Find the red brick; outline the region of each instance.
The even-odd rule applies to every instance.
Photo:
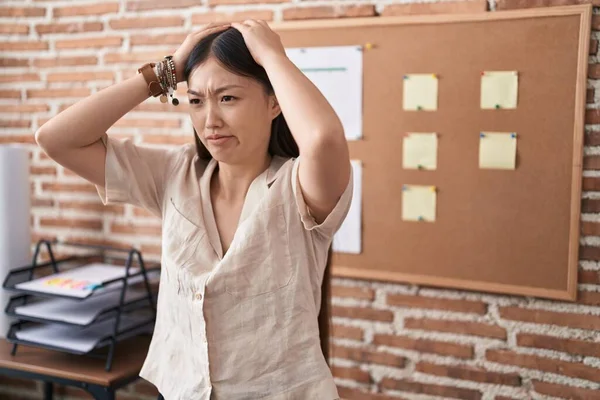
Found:
[[[47,42],[41,41],[13,41],[9,42],[0,42],[0,51],[39,51],[48,50],[49,46]]]
[[[583,157],[583,168],[587,170],[596,170],[600,169],[600,156],[596,155],[588,155]]]
[[[6,135],[2,134],[1,136],[0,134],[0,143],[17,143],[32,144],[36,144],[34,135],[32,134],[20,135]]]
[[[388,310],[382,310],[370,308],[358,307],[352,307],[332,306],[332,315],[336,317],[370,320],[374,321],[389,322],[393,322],[394,316],[392,312]]]
[[[600,247],[594,246],[580,246],[579,258],[583,260],[600,260]]]
[[[543,335],[521,333],[517,333],[517,346],[529,347],[553,350],[564,352],[570,354],[577,354],[585,356],[600,357],[600,342],[596,342],[573,339],[569,339]]]
[[[463,380],[510,386],[521,386],[521,379],[518,373],[499,373],[484,370],[486,369],[467,366],[452,366],[435,364],[421,361],[416,364],[415,371],[427,374]]]
[[[349,339],[357,341],[362,341],[364,338],[364,329],[357,327],[334,324],[333,327],[333,336],[338,338]]]
[[[600,213],[600,199],[582,199],[581,207],[581,211],[585,213]]]
[[[422,383],[409,380],[400,380],[386,377],[381,380],[380,387],[387,390],[394,390],[403,391],[426,395],[438,396],[444,398],[453,398],[465,400],[479,400],[483,397],[480,392],[476,390],[441,385]]]
[[[154,51],[156,52],[144,52],[122,53],[106,53],[104,57],[104,61],[106,64],[117,63],[125,63],[138,64],[145,61],[150,60],[155,60],[160,59],[165,56],[163,52]]]
[[[376,345],[382,345],[403,348],[424,353],[430,353],[456,357],[461,358],[472,358],[474,354],[474,350],[473,346],[433,340],[423,339],[415,339],[403,336],[377,334],[374,338],[373,343]]]
[[[0,98],[13,98],[20,99],[21,97],[21,91],[19,90],[0,90]]]
[[[341,358],[359,362],[365,364],[377,364],[389,366],[396,368],[404,368],[406,365],[406,358],[404,357],[373,349],[357,348],[333,345],[332,352],[335,358]]]
[[[595,89],[591,88],[586,90],[586,103],[591,104],[593,104],[595,101]]]
[[[598,41],[594,39],[593,39],[591,40],[590,41],[589,50],[589,54],[592,55],[596,54],[598,51]]]
[[[124,214],[124,205],[106,205],[106,206],[99,202],[91,202],[73,201],[61,200],[59,203],[59,208],[62,210],[72,210],[94,212],[105,213]]]
[[[287,8],[283,10],[283,19],[286,20],[312,19],[335,18],[352,17],[350,18],[361,17],[368,17],[375,16],[375,9],[373,5],[341,5],[337,6],[323,6],[297,7]]]
[[[592,25],[591,23],[592,30],[600,30],[600,15],[595,14],[595,15],[592,16]]]
[[[141,244],[141,252],[145,254],[160,255],[161,255],[162,251],[162,249],[160,245],[147,245],[143,244],[142,246]]]
[[[600,222],[583,221],[580,223],[580,227],[582,235],[587,236],[600,236]]]
[[[285,3],[291,0],[208,0],[208,6],[223,5],[230,5],[251,4],[264,4],[281,3]]]
[[[156,218],[156,215],[153,214],[147,210],[139,207],[134,207],[133,212],[134,210],[134,216],[139,217],[149,217]]]
[[[109,230],[113,233],[123,234],[138,235],[160,235],[162,231],[161,226],[143,225],[122,224],[118,223],[112,223]]]
[[[0,7],[0,17],[42,17],[46,15],[46,8],[34,7]]]
[[[100,219],[79,219],[67,218],[63,217],[59,218],[42,217],[40,220],[40,226],[52,227],[75,228],[94,230],[101,230],[104,222]]]
[[[589,305],[598,306],[600,305],[600,292],[584,291],[579,291],[578,293],[578,297],[577,299],[578,303],[583,304]]]
[[[7,75],[9,74],[0,75],[0,82],[5,83],[28,82],[37,82],[41,81],[39,74],[33,73],[23,73],[19,74],[15,74]]]
[[[469,13],[486,12],[488,7],[487,0],[476,0],[474,1],[448,1],[437,3],[431,3],[425,2],[421,3],[399,4],[389,5],[385,7],[381,14],[383,16],[414,15],[417,14],[452,14]]]
[[[574,328],[594,330],[600,330],[600,317],[592,315],[579,314],[541,310],[520,308],[515,306],[499,307],[500,317],[504,319],[521,321],[540,324],[554,325]]]
[[[598,109],[586,109],[585,114],[585,123],[588,124],[600,124],[600,110]]]
[[[585,145],[590,146],[596,146],[600,145],[600,131],[589,131],[584,135],[584,139]]]
[[[333,285],[332,288],[332,295],[335,297],[339,297],[352,298],[364,300],[368,300],[372,301],[375,297],[375,292],[372,288],[356,287],[349,287],[345,286]]]
[[[47,82],[85,82],[101,80],[114,81],[115,78],[113,72],[106,71],[102,72],[101,71],[89,72],[79,72],[56,73],[49,73],[47,76]]]
[[[98,58],[94,56],[74,56],[72,57],[58,57],[46,59],[41,59],[43,58],[33,60],[33,65],[38,68],[45,68],[63,66],[91,65],[98,65]]]
[[[103,24],[100,22],[70,22],[68,23],[37,24],[35,27],[36,32],[40,35],[48,34],[65,33],[99,32],[103,30]]]
[[[506,10],[515,9],[532,8],[554,6],[560,6],[582,4],[587,4],[591,3],[596,5],[600,5],[598,0],[496,0],[496,10]]]
[[[578,273],[579,283],[586,284],[593,284],[600,285],[600,271],[584,270],[579,269],[579,275]]]
[[[165,9],[186,8],[196,6],[199,4],[199,0],[170,0],[168,3],[162,0],[145,0],[141,1],[128,1],[126,5],[126,11],[142,11],[160,9]]]
[[[73,192],[94,193],[98,193],[94,185],[86,183],[82,184],[76,183],[47,183],[43,182],[42,185],[42,191],[59,192]]]
[[[24,24],[12,24],[4,23],[0,25],[0,34],[9,35],[27,35],[29,32],[29,26]]]
[[[569,362],[565,361],[526,354],[521,354],[508,350],[488,349],[486,352],[486,359],[489,361],[509,365],[517,366],[523,368],[541,371],[581,379],[588,380],[594,382],[600,382],[600,369],[589,366],[582,363]]]
[[[129,249],[132,247],[131,244],[128,244],[121,240],[117,241],[114,241],[106,239],[101,239],[88,237],[70,236],[65,240],[67,241],[75,243],[92,245],[109,246],[120,249]]]
[[[273,11],[269,10],[246,10],[230,13],[209,11],[205,13],[197,14],[192,15],[192,24],[194,25],[205,24],[213,22],[242,22],[248,19],[252,19],[268,21],[272,21],[274,16]]]
[[[538,393],[544,395],[548,395],[552,397],[558,397],[573,400],[600,400],[600,390],[596,389],[589,389],[544,382],[537,380],[532,380],[534,390]]]
[[[74,39],[57,40],[55,44],[57,49],[91,48],[118,47],[122,45],[123,37],[100,37],[96,38]]]
[[[453,333],[476,336],[493,338],[505,340],[507,336],[506,330],[503,328],[498,326],[476,322],[449,320],[440,320],[421,318],[405,318],[404,327],[408,329],[414,329],[430,331],[436,331]]]
[[[483,315],[487,313],[487,304],[480,301],[473,301],[457,299],[445,299],[422,296],[394,294],[388,294],[386,303],[391,306],[396,306],[413,308],[434,309],[459,312],[472,313]]]
[[[56,176],[57,172],[56,167],[53,166],[49,167],[31,166],[30,169],[30,173],[33,175],[51,175]]]
[[[130,40],[130,44],[134,46],[161,45],[178,45],[182,43],[185,39],[187,35],[183,34],[161,34],[155,35],[141,34],[136,35],[131,35]],[[138,71],[133,71],[136,73]]]
[[[345,387],[338,387],[338,393],[341,399],[346,400],[406,400],[405,398],[401,398],[396,396],[388,396],[383,394],[373,393],[368,393],[359,389],[353,389]]]
[[[25,67],[29,66],[29,60],[23,59],[18,59],[5,57],[1,57],[0,60],[0,66],[5,68],[16,67]]]
[[[370,384],[371,380],[369,373],[366,371],[364,371],[357,367],[347,367],[333,366],[332,371],[333,376],[337,378],[352,380],[357,382]]]
[[[109,26],[113,29],[130,29],[145,28],[168,27],[178,27],[183,26],[184,21],[182,17],[173,16],[171,17],[163,17],[141,18],[127,18],[117,19],[109,21]]]
[[[588,67],[588,78],[593,79],[600,79],[600,64],[589,64]]]
[[[31,125],[31,121],[29,120],[20,119],[18,120],[0,120],[0,128],[29,128]]]
[[[45,199],[35,198],[35,197],[31,199],[31,203],[32,207],[54,207],[55,203],[55,201],[51,199]]]
[[[110,2],[106,2],[99,4],[88,4],[80,6],[55,7],[53,11],[53,15],[55,18],[59,17],[74,16],[97,15],[101,15],[105,14],[116,13],[119,11],[119,4],[116,2],[108,3]]]

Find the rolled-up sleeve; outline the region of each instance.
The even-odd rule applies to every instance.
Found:
[[[304,228],[311,231],[315,231],[327,237],[332,237],[341,226],[348,213],[352,201],[353,187],[353,173],[351,168],[349,181],[344,191],[333,209],[321,224],[318,224],[311,214],[303,196],[298,177],[298,168],[301,157],[297,157],[292,168],[291,176],[292,188],[297,206]]]
[[[137,145],[130,139],[122,140],[111,138],[106,134],[101,138],[106,148],[105,171],[105,186],[95,185],[103,205],[123,203],[131,204],[145,209],[156,215],[161,216],[166,182],[177,161],[177,157],[180,152],[176,149],[168,149]]]

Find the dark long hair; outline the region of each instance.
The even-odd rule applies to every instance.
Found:
[[[203,63],[210,57],[214,57],[219,64],[232,73],[254,79],[262,85],[268,95],[274,94],[273,88],[263,67],[256,63],[246,45],[241,33],[233,27],[223,31],[212,34],[204,38],[194,47],[189,56],[182,75],[187,82],[194,69]],[[268,151],[271,156],[294,157],[299,157],[299,150],[282,112],[272,121]],[[329,248],[321,292],[321,306],[318,318],[321,346],[325,358],[329,364],[330,347],[329,343],[330,333],[330,291],[331,269],[331,248]],[[194,128],[194,136],[198,155],[201,159],[208,160],[213,157],[199,139],[197,133]]]

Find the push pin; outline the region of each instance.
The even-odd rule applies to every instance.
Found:
[[[424,220],[422,216],[419,216],[418,219],[419,221],[423,221]]]
[[[484,133],[480,133],[480,138],[484,138],[485,136],[485,134]]]
[[[500,109],[502,107],[498,104],[496,104],[495,107],[496,109]]]
[[[512,139],[516,138],[516,134],[515,133],[511,133],[511,138],[514,138]]]
[[[369,43],[366,43],[364,47],[366,50],[370,50],[374,47],[373,44]]]
[[[418,105],[420,106],[417,106],[417,110],[422,110],[423,109],[422,106]]]

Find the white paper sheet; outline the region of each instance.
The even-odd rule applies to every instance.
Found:
[[[87,353],[93,349],[100,340],[114,332],[114,319],[110,319],[83,329],[75,328],[71,326],[50,324],[46,324],[38,326],[29,327],[16,332],[17,339],[79,352]],[[119,327],[119,332],[140,324],[147,320],[149,316],[127,315],[123,315]],[[152,328],[150,324],[147,326],[141,326],[139,330],[134,330],[134,332],[143,332]]]
[[[15,313],[21,316],[26,316],[81,325],[88,325],[103,311],[119,305],[121,291],[110,291],[101,294],[95,295],[84,301],[66,299],[58,298],[45,300],[21,306],[15,308]],[[146,291],[132,290],[126,291],[125,302],[133,301],[147,296]]]
[[[356,140],[362,138],[362,102],[363,90],[362,86],[363,64],[363,58],[361,46],[337,46],[330,47],[288,48],[286,52],[288,57],[311,81],[317,87],[332,106],[340,119],[344,128],[347,140]]]
[[[67,296],[78,298],[85,298],[105,282],[125,276],[126,268],[122,266],[118,266],[100,263],[93,263],[81,267],[15,285],[16,289],[28,290],[43,293]],[[140,270],[136,267],[130,267],[130,274],[136,273]]]
[[[351,205],[346,218],[337,232],[334,236],[332,246],[333,251],[354,254],[360,254],[362,250],[361,238],[362,218],[362,164],[360,160],[351,160],[353,175],[353,196]]]
[[[27,146],[12,144],[7,145],[0,145],[0,273],[2,281],[11,270],[25,266],[31,263],[31,233],[30,220],[31,216],[30,203],[29,155],[30,151]],[[9,329],[12,319],[2,312],[0,316],[0,337],[4,338]],[[10,297],[10,293],[4,289],[0,288],[0,309],[4,310]]]

